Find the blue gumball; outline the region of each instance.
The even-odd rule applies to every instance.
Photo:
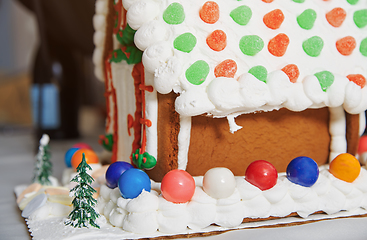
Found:
[[[107,186],[112,189],[116,188],[118,185],[118,181],[121,175],[127,170],[134,167],[129,163],[120,161],[119,161],[111,164],[108,168],[105,175],[106,183]]]
[[[70,148],[65,154],[65,158],[64,156],[66,166],[69,168],[71,168],[72,167],[71,162],[72,157],[76,151],[80,149],[81,148],[75,147]]]
[[[140,195],[140,193],[144,190],[150,192],[151,188],[151,182],[149,176],[143,171],[139,169],[133,168],[126,170],[120,177],[118,181],[118,186],[121,194],[123,198],[127,199],[131,199],[135,198]]]
[[[302,156],[301,156],[292,160],[287,167],[286,171],[288,180],[292,182],[293,183],[306,187],[310,187],[315,184],[318,178],[319,174],[319,169],[317,163],[312,159],[308,157]]]

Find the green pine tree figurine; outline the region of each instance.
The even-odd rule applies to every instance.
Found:
[[[49,177],[52,173],[52,164],[50,161],[51,156],[50,152],[49,143],[49,137],[47,134],[43,134],[42,138],[40,140],[39,150],[36,156],[36,161],[34,173],[33,182],[37,182],[41,184],[42,185],[51,185],[51,181],[50,181]]]
[[[92,226],[97,228],[101,228],[94,222],[100,215],[95,211],[94,207],[97,202],[98,201],[91,196],[97,191],[89,185],[95,180],[85,171],[92,169],[87,163],[85,159],[85,155],[83,152],[82,161],[78,166],[77,169],[78,174],[70,181],[78,183],[75,187],[70,190],[74,197],[72,202],[73,206],[73,209],[69,215],[65,223],[66,225],[70,225],[76,228],[87,227]]]

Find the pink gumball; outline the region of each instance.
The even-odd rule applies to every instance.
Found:
[[[185,203],[189,201],[192,197],[195,191],[195,182],[192,176],[187,172],[183,170],[175,169],[167,173],[163,178],[161,184],[161,188],[162,196],[168,201],[175,203]]]
[[[72,146],[74,148],[86,149],[93,150],[91,146],[90,145],[86,143],[80,142],[81,143],[77,143]]]
[[[367,152],[367,135],[363,135],[365,136],[360,137],[359,141],[358,150],[358,154],[360,155],[364,153],[365,152]]]

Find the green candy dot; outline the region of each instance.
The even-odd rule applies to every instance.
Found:
[[[188,53],[192,51],[195,46],[197,42],[197,40],[195,36],[193,34],[189,33],[185,33],[180,35],[173,41],[174,48],[180,51]]]
[[[231,11],[230,15],[234,21],[238,24],[243,26],[247,24],[251,18],[252,16],[252,12],[250,8],[248,6],[242,5]]]
[[[319,56],[323,48],[324,43],[322,39],[320,37],[316,36],[315,36],[313,37],[312,37],[303,42],[302,46],[303,48],[306,53],[307,54],[312,57],[316,57]]]
[[[201,60],[194,62],[186,71],[185,74],[187,80],[191,83],[195,85],[199,85],[203,83],[208,75],[209,73],[209,66],[205,61]]]
[[[240,41],[239,46],[242,52],[246,55],[253,56],[255,55],[262,50],[264,46],[264,42],[263,41],[259,36],[255,35],[249,35],[242,37]]]
[[[297,21],[300,27],[307,30],[311,29],[314,25],[314,23],[316,19],[317,15],[315,11],[312,9],[307,9],[301,13],[297,18]]]
[[[367,57],[367,38],[366,38],[362,40],[360,46],[360,51],[362,55]]]
[[[352,5],[356,5],[354,4],[358,3],[359,0],[347,0],[348,3]]]
[[[259,65],[259,66],[252,67],[248,72],[254,76],[261,81],[262,81],[266,83],[266,81],[268,73],[266,68],[262,66]]]
[[[181,4],[174,2],[167,7],[163,14],[163,18],[166,23],[175,25],[180,24],[185,20],[185,14],[183,6]]]
[[[326,92],[327,89],[333,84],[334,80],[334,76],[331,72],[327,71],[324,71],[313,74],[317,77],[317,78],[323,91]]]
[[[304,3],[306,1],[304,0],[293,0],[293,2],[300,3]]]
[[[362,28],[366,26],[367,24],[367,9],[364,9],[354,12],[353,19],[355,23],[358,28]]]

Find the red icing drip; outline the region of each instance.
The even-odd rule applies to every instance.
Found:
[[[139,85],[139,89],[144,91],[153,92],[153,87],[152,86],[148,86],[141,84]]]
[[[130,114],[129,113],[127,117],[128,131],[128,135],[131,136],[131,128],[133,128],[134,123],[134,119],[132,115]]]
[[[123,10],[122,5],[122,0],[118,0],[116,4],[114,4],[114,9],[117,13],[116,17],[115,15],[115,21],[117,17],[117,25],[114,27],[113,32],[115,34],[117,34],[118,30],[123,26],[121,26],[122,18],[122,8]]]
[[[116,91],[113,85],[112,78],[111,63],[110,65],[109,59],[110,59],[112,55],[110,53],[110,55],[105,61],[105,91],[107,116],[106,125],[106,132],[108,132],[111,126],[111,114],[114,120],[113,123],[112,129],[113,133],[113,137],[114,143],[112,149],[112,155],[111,160],[112,162],[116,162],[117,158],[117,153],[118,133],[117,135],[118,129],[118,123],[117,108]],[[114,105],[113,108],[113,113],[110,103],[110,99]]]
[[[134,115],[135,117],[133,122],[134,136],[134,140],[132,146],[132,152],[134,153],[137,149],[141,147],[140,140],[141,142],[141,127],[140,120],[142,117],[142,91],[138,88],[141,83],[144,76],[144,74],[141,63],[134,65],[132,73],[132,76],[134,80],[135,96],[135,101],[136,109]]]

